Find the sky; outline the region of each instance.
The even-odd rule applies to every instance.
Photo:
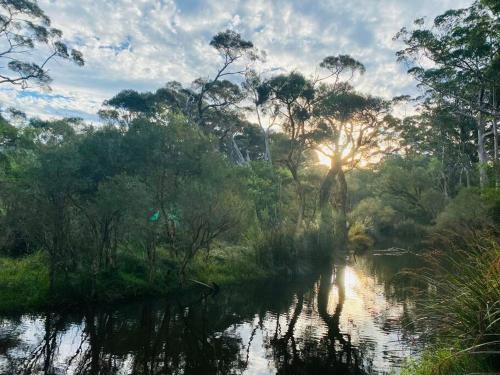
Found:
[[[401,45],[392,39],[402,26],[411,26],[414,19],[424,17],[429,20],[448,9],[465,7],[471,4],[470,0],[256,0],[249,1],[212,0],[38,0],[39,5],[52,20],[52,25],[62,30],[67,43],[82,52],[86,62],[82,68],[64,61],[54,61],[49,65],[50,73],[54,80],[49,91],[32,86],[24,90],[7,86],[0,87],[0,104],[2,108],[13,107],[23,110],[30,116],[45,118],[80,117],[90,121],[97,121],[96,114],[104,101],[124,89],[143,91],[156,90],[172,79],[188,85],[196,78],[212,76],[219,62],[216,52],[209,46],[210,38],[219,31],[230,29],[240,33],[244,39],[251,40],[259,50],[266,52],[266,59],[261,69],[278,73],[296,70],[308,75],[317,72],[318,63],[327,55],[349,54],[366,66],[366,73],[354,82],[357,90],[386,98],[415,93],[415,82],[407,75],[405,66],[396,61],[395,54]]]

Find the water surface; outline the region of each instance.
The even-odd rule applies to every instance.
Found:
[[[324,374],[383,374],[398,369],[403,359],[418,354],[419,338],[410,324],[415,303],[407,291],[408,283],[394,275],[404,267],[413,267],[414,259],[408,255],[380,255],[354,258],[340,262],[316,275],[280,282],[269,281],[222,289],[217,295],[204,295],[201,289],[180,296],[115,305],[84,308],[80,312],[31,314],[0,318],[0,374]]]

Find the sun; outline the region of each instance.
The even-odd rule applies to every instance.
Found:
[[[319,148],[325,152],[318,151],[320,150],[315,150],[316,153],[318,157],[318,164],[323,165],[327,167],[330,167],[331,165],[331,160],[327,155],[326,157],[325,153],[328,153],[328,149],[326,146],[322,145],[320,145]]]

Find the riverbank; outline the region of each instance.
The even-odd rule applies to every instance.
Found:
[[[208,285],[216,284],[221,286],[268,278],[276,276],[276,272],[268,267],[263,267],[256,261],[253,249],[242,246],[225,246],[197,256],[189,267],[185,282],[181,283],[177,273],[178,265],[175,259],[165,251],[158,251],[158,265],[153,279],[149,281],[147,262],[143,257],[127,252],[121,253],[120,261],[114,269],[99,275],[95,287],[95,295],[91,296],[91,280],[88,272],[77,272],[67,276],[61,274],[52,294],[50,291],[48,257],[42,251],[20,258],[0,257],[0,313],[37,311],[50,307],[67,308],[86,303],[106,303],[146,296],[164,296],[176,290],[188,288],[198,281]]]
[[[402,375],[459,375],[469,373],[497,373],[500,369],[500,346],[499,342],[500,334],[500,243],[495,235],[490,233],[482,233],[463,241],[458,245],[452,245],[446,254],[432,254],[430,271],[423,271],[420,276],[433,292],[429,293],[419,308],[418,321],[423,325],[422,330],[429,343],[420,360],[408,362]]]
[[[24,366],[51,364],[55,370],[69,375],[81,373],[80,369],[85,368],[87,372],[106,371],[105,364],[112,363],[117,372],[141,373],[145,362],[157,372],[194,373],[218,373],[243,372],[265,374],[288,372],[307,374],[352,373],[388,373],[392,366],[398,366],[404,357],[415,353],[411,330],[399,341],[392,339],[401,332],[397,320],[403,316],[405,301],[403,295],[393,293],[387,286],[393,285],[395,272],[401,268],[401,258],[409,255],[361,256],[336,264],[323,270],[319,267],[311,274],[277,278],[224,286],[218,294],[203,296],[198,287],[181,293],[174,292],[167,297],[141,298],[123,302],[84,306],[68,311],[46,311],[6,316],[2,321],[5,334],[10,338],[0,356],[0,373],[18,374],[29,373]],[[379,310],[392,312],[381,316],[372,313]],[[47,350],[40,351],[48,341]],[[54,344],[44,338],[54,338]]]

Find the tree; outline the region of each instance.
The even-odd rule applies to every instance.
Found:
[[[446,201],[439,183],[441,177],[440,164],[439,160],[427,157],[428,156],[409,155],[405,157],[397,156],[387,156],[381,165],[374,180],[373,188],[377,195],[382,198],[385,204],[392,207],[402,215],[402,220],[410,219],[418,223],[428,225],[433,221],[440,210],[444,205]]]
[[[263,136],[265,149],[263,159],[272,164],[272,159],[270,145],[270,136],[272,127],[276,124],[278,113],[272,109],[274,108],[271,102],[261,102],[259,98],[259,89],[263,83],[263,79],[254,71],[252,70],[247,73],[245,82],[243,86],[247,93],[251,101],[253,107],[252,109],[256,116],[258,124]],[[267,124],[264,123],[267,119]]]
[[[19,85],[24,89],[31,80],[40,85],[47,85],[52,81],[47,69],[48,63],[55,58],[60,58],[64,60],[69,60],[80,66],[84,64],[83,56],[78,50],[69,48],[67,44],[62,40],[62,31],[51,27],[50,19],[34,0],[1,0],[0,5],[0,39],[3,47],[0,52],[0,60],[5,62],[0,70],[0,84],[4,83]],[[37,54],[31,53],[36,47],[41,52],[46,53],[46,57],[40,61],[34,61]]]
[[[251,61],[258,59],[252,42],[242,39],[240,34],[230,30],[226,30],[215,35],[211,40],[210,44],[218,53],[222,60],[222,65],[218,68],[213,78],[199,78],[194,81],[195,92],[194,99],[196,110],[196,121],[204,129],[207,124],[206,113],[212,110],[219,111],[225,111],[242,100],[243,96],[239,86],[226,79],[229,77],[243,75],[246,71],[246,67],[237,66],[243,58],[247,58]],[[231,70],[234,66],[235,70]]]
[[[369,162],[378,155],[388,150],[391,146],[390,140],[395,122],[389,115],[391,104],[381,99],[357,94],[348,83],[356,73],[362,74],[366,71],[363,65],[348,55],[327,56],[319,66],[327,71],[328,75],[318,80],[317,99],[314,104],[313,114],[314,118],[314,139],[317,151],[323,154],[331,160],[331,165],[321,184],[319,202],[321,217],[320,237],[322,238],[322,247],[327,247],[331,240],[340,248],[345,247],[347,240],[347,184],[345,174],[363,162]],[[335,215],[332,219],[332,203],[335,209]]]
[[[309,128],[308,126],[311,115],[310,111],[315,97],[315,92],[313,84],[300,73],[293,72],[287,75],[279,75],[263,82],[257,89],[258,95],[258,107],[269,103],[273,108],[273,112],[288,137],[288,149],[286,155],[283,160],[275,160],[286,166],[293,178],[295,184],[298,202],[298,212],[296,222],[295,236],[301,234],[303,230],[303,224],[305,208],[305,193],[300,174],[300,169],[304,161],[304,152],[309,144]]]
[[[323,96],[325,97],[317,104],[315,111],[317,117],[316,134],[316,139],[319,144],[318,150],[331,160],[330,168],[321,185],[319,202],[322,216],[323,231],[328,231],[330,211],[330,206],[333,202],[334,212],[333,238],[335,245],[341,248],[347,244],[347,193],[348,189],[345,174],[364,163],[368,164],[377,161],[380,156],[394,150],[394,130],[397,123],[390,115],[391,104],[381,99],[362,95],[352,92],[344,92],[338,93],[334,91]]]
[[[452,196],[463,186],[471,187],[475,180],[474,165],[478,162],[475,141],[475,123],[471,117],[458,114],[452,109],[444,107],[434,107],[424,107],[418,115],[408,117],[403,120],[400,130],[401,141],[402,147],[408,157],[415,155],[429,156],[439,160],[441,179],[440,183],[443,196],[447,199]]]
[[[499,112],[498,87],[498,58],[500,50],[500,28],[497,16],[488,8],[479,2],[475,2],[470,8],[450,10],[435,18],[433,28],[427,28],[422,18],[415,21],[416,28],[410,31],[404,28],[394,37],[405,43],[407,47],[397,52],[398,60],[406,62],[410,72],[426,90],[425,95],[428,101],[437,105],[453,108],[455,112],[475,119],[477,135],[476,140],[480,171],[480,183],[483,188],[487,183],[486,167],[491,158],[498,170],[498,141],[497,128]],[[493,136],[493,152],[488,152],[487,145],[489,136]]]

